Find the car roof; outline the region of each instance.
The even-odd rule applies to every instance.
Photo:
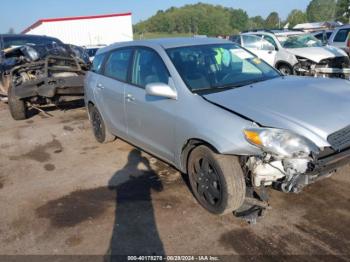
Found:
[[[335,30],[343,29],[347,29],[350,28],[350,24],[347,24],[336,28]]]
[[[158,39],[140,40],[125,42],[120,43],[116,43],[104,48],[100,49],[98,53],[103,53],[113,49],[121,47],[136,46],[140,46],[153,47],[158,46],[167,49],[179,47],[192,46],[198,45],[217,44],[232,44],[232,42],[230,41],[217,38],[187,37],[189,38],[162,38]]]
[[[38,35],[22,34],[0,34],[0,37],[7,38],[19,38],[17,37],[26,38],[45,38],[56,39],[58,38],[42,35]]]
[[[260,30],[262,31],[256,30],[258,31],[250,31],[242,33],[244,35],[250,34],[250,35],[254,34],[269,35],[282,36],[295,35],[306,34],[306,32],[300,31],[282,31],[274,30],[268,31]]]

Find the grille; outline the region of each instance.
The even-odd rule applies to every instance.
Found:
[[[328,136],[328,141],[333,148],[334,149],[340,151],[346,148],[350,147],[350,126],[348,126]]]

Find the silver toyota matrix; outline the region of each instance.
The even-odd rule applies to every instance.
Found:
[[[85,98],[95,137],[101,143],[112,141],[118,137],[165,161],[187,175],[194,195],[203,207],[214,214],[225,214],[229,212],[244,212],[246,208],[265,205],[265,188],[270,187],[288,193],[298,193],[307,185],[333,174],[338,167],[349,162],[350,156],[350,82],[346,80],[288,76],[284,76],[248,51],[235,44],[224,40],[205,38],[176,38],[120,43],[101,49],[94,58],[92,71],[88,73],[85,82]]]

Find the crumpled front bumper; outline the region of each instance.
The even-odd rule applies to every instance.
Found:
[[[329,173],[334,171],[338,168],[350,163],[350,149],[348,149],[341,152],[332,154],[333,155],[326,156],[322,158],[320,158],[315,162],[315,166],[314,170],[306,175],[316,175],[320,176],[329,174]]]
[[[327,74],[325,75],[339,74],[350,75],[350,68],[329,68],[323,67],[325,68],[316,68],[313,70],[315,73],[316,74],[323,74],[321,75]]]
[[[307,70],[303,68],[296,68],[295,71],[300,74],[308,76],[315,76],[313,77],[326,76],[330,77],[334,76],[339,77],[337,76],[342,75],[349,79],[350,75],[350,68],[332,68],[324,67],[322,68],[316,68],[309,70]]]
[[[84,75],[79,76],[74,76],[57,78],[53,78],[41,79],[27,82],[22,85],[15,87],[14,91],[14,95],[19,99],[27,98],[37,96],[51,98],[57,95],[67,95],[84,96]]]

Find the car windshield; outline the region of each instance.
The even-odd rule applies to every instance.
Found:
[[[234,88],[270,79],[281,76],[278,72],[266,63],[242,48],[234,44],[217,44],[215,45],[208,45],[192,46],[168,49],[167,52],[174,65],[189,89],[193,92],[215,92],[226,89]]]
[[[320,47],[323,45],[321,41],[312,35],[310,34],[301,34],[297,35],[287,35],[279,36],[277,37],[283,48],[299,48],[316,47]]]
[[[12,47],[16,47],[26,45],[49,45],[54,43],[61,44],[63,43],[58,40],[59,39],[54,38],[37,36],[20,36],[22,35],[17,36],[3,37],[3,49],[6,49]]]

